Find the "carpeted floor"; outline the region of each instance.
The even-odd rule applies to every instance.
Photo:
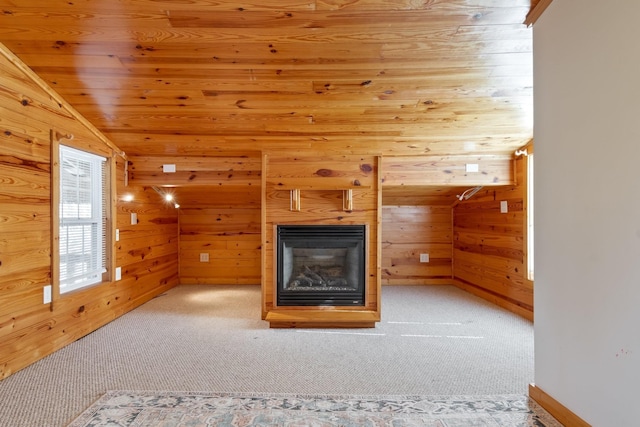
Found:
[[[457,396],[435,397],[401,396],[374,397],[368,396],[315,396],[303,395],[203,393],[166,393],[114,391],[108,393],[75,420],[68,427],[199,426],[239,427],[282,426],[353,427],[370,426],[386,426],[401,427],[418,426],[451,427],[474,426],[479,427],[512,426],[561,427],[559,423],[533,402],[522,396]]]
[[[0,382],[0,426],[64,426],[109,390],[135,390],[250,393],[446,396],[461,395],[526,395],[528,384],[533,382],[533,330],[532,323],[453,287],[447,286],[404,286],[383,288],[382,320],[375,329],[340,330],[324,329],[269,329],[268,324],[260,319],[260,286],[196,286],[177,287],[67,347]]]

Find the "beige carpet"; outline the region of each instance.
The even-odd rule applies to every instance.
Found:
[[[223,392],[381,395],[468,395],[527,394],[527,385],[533,381],[533,329],[531,323],[455,288],[446,286],[422,287],[383,287],[383,319],[375,329],[351,330],[272,330],[260,318],[260,290],[258,286],[182,286],[174,289],[56,353],[0,382],[0,420],[10,426],[60,426],[68,423],[108,390],[202,391]]]

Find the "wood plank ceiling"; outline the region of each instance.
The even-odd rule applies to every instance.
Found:
[[[390,155],[506,154],[527,143],[532,137],[532,34],[523,22],[531,6],[531,0],[273,0],[247,1],[181,0],[0,0],[0,40],[128,155],[221,155],[266,149],[313,150],[334,153],[372,153]]]

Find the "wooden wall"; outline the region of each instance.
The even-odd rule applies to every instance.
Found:
[[[434,186],[476,186],[480,185],[489,186],[509,185],[514,183],[512,157],[508,155],[467,155],[445,156],[424,155],[422,156],[387,156],[383,158],[382,182],[384,188]],[[475,166],[474,170],[469,168]]]
[[[180,202],[180,283],[185,284],[261,284],[261,199],[260,186],[247,186],[245,187],[213,187],[190,190],[198,193],[202,202],[193,204],[187,201],[188,189],[180,189],[177,198]],[[209,261],[201,263],[200,258],[201,253],[208,254]]]
[[[178,279],[177,250],[177,212],[160,203],[155,192],[139,187],[125,187],[125,161],[115,153],[116,148],[80,117],[11,54],[0,49],[0,335],[0,378],[4,378],[87,334],[176,284]],[[115,265],[122,267],[122,281],[104,283],[55,298],[52,304],[43,304],[43,288],[51,283],[51,151],[50,135],[52,130],[75,137],[62,140],[80,148],[87,147],[114,158],[116,162],[116,226],[120,228],[120,241],[114,244]],[[138,213],[138,224],[131,225],[130,212]],[[122,202],[125,192],[134,195],[133,202]]]
[[[180,244],[179,259],[181,284],[260,284],[261,260],[261,175],[262,161],[259,155],[250,153],[242,155],[212,156],[142,156],[131,157],[131,182],[140,185],[158,186],[158,191],[171,193],[180,207]],[[165,164],[175,165],[175,172],[167,173],[162,170]],[[208,255],[209,261],[200,261],[200,254]]]
[[[419,157],[397,156],[384,156],[382,164],[382,284],[452,284],[452,207],[457,200],[456,196],[471,187],[480,185],[496,188],[514,182],[512,159],[508,156],[468,155],[464,156],[427,156]],[[420,263],[420,253],[429,254],[429,263]],[[476,165],[476,170],[468,170],[467,165]]]
[[[533,317],[533,283],[527,279],[527,268],[525,263],[526,243],[526,213],[524,207],[526,192],[526,157],[520,157],[515,161],[516,179],[517,185],[497,188],[485,188],[468,200],[455,206],[453,212],[453,273],[456,280],[455,284],[466,290],[529,318]],[[500,201],[507,201],[508,213],[500,213]]]
[[[452,284],[452,210],[450,205],[409,205],[410,201],[406,201],[408,205],[382,207],[382,285],[409,285]],[[420,263],[420,253],[428,253],[430,259],[428,263]]]

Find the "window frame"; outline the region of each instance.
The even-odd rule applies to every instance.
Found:
[[[52,263],[51,267],[52,281],[52,304],[63,296],[110,281],[113,270],[113,244],[115,233],[114,224],[115,210],[114,194],[116,187],[114,182],[115,176],[114,170],[115,164],[113,151],[109,149],[97,150],[88,149],[83,143],[71,142],[71,138],[67,141],[61,142],[56,136],[62,134],[52,131],[51,146],[51,232],[52,239],[51,252]],[[97,234],[101,236],[102,244],[98,247],[96,255],[101,260],[100,273],[92,280],[66,286],[61,279],[61,235],[61,227],[63,220],[61,211],[62,169],[62,159],[61,150],[67,149],[71,152],[87,158],[93,158],[102,163],[102,171],[95,174],[102,186],[101,200],[102,206],[99,213],[100,221],[97,226]]]
[[[524,219],[524,266],[525,268],[524,279],[532,285],[534,281],[534,191],[534,147],[532,142],[523,148],[526,150],[524,161],[524,178],[525,182],[524,195],[524,208],[525,212]]]

